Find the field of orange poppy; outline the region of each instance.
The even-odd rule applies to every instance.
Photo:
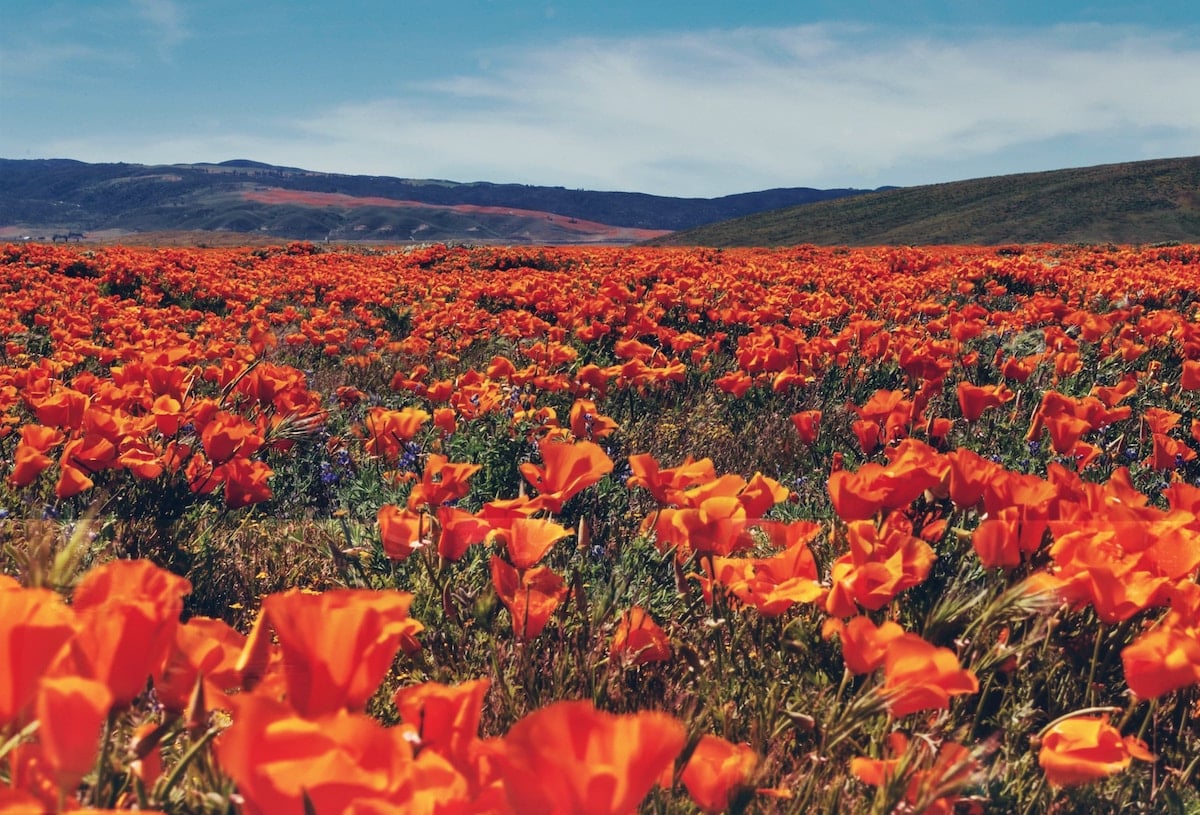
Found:
[[[751,250],[495,247],[145,249],[26,245],[0,247],[0,812],[131,810],[192,813],[1193,812],[1200,808],[1200,247],[1044,246]]]

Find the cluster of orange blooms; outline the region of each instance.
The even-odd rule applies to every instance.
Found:
[[[210,705],[233,714],[216,743],[217,765],[235,781],[246,812],[291,812],[302,799],[317,812],[430,812],[633,811],[654,784],[672,785],[675,761],[686,743],[685,725],[664,713],[606,714],[586,703],[560,702],[526,717],[502,738],[481,739],[478,730],[488,679],[449,687],[431,682],[402,688],[394,697],[403,724],[387,729],[363,711],[400,650],[417,651],[422,625],[408,616],[412,596],[402,591],[338,590],[312,594],[297,590],[266,596],[256,625],[246,637],[219,620],[199,617],[178,621],[188,582],[143,560],[113,561],[88,572],[74,591],[71,606],[50,590],[21,588],[11,577],[0,580],[0,653],[7,665],[0,683],[0,732],[36,733],[5,756],[11,785],[0,792],[4,812],[55,811],[97,762],[97,734],[111,713],[128,707],[152,680],[156,699],[170,715],[183,716],[188,730],[204,733]],[[702,808],[724,810],[730,793],[747,780],[757,764],[753,752],[710,735],[698,742],[679,778]],[[163,779],[162,729],[149,724],[137,733],[129,748],[137,781],[150,790]]]
[[[1117,624],[1147,612],[1158,614],[1121,654],[1127,688],[1141,700],[1200,685],[1200,489],[1181,477],[1200,440],[1200,417],[1189,398],[1200,386],[1200,277],[1186,248],[1144,251],[930,249],[711,251],[544,249],[541,266],[496,263],[500,250],[434,248],[369,254],[322,254],[300,245],[272,252],[18,247],[1,252],[0,442],[10,494],[77,502],[127,479],[175,483],[234,509],[271,499],[269,455],[282,455],[337,410],[363,409],[348,443],[410,487],[406,501],[381,505],[376,522],[383,554],[399,562],[424,549],[453,564],[473,546],[488,546],[491,582],[520,642],[538,638],[570,591],[567,580],[544,562],[559,542],[588,534],[562,524],[571,500],[622,469],[601,443],[621,428],[603,401],[613,392],[662,393],[701,380],[722,398],[793,397],[791,444],[803,452],[835,437],[852,442],[823,465],[833,518],[781,521],[772,512],[796,497],[785,483],[763,474],[718,474],[710,459],[661,462],[646,452],[628,456],[624,485],[654,502],[640,529],[708,599],[726,598],[741,611],[775,618],[799,606],[818,608],[852,675],[876,675],[884,711],[897,720],[979,692],[978,675],[953,651],[878,615],[928,579],[943,537],[964,534],[984,568],[1022,572],[1021,589]],[[419,653],[422,629],[405,591],[292,591],[267,596],[248,635],[214,618],[179,619],[189,582],[142,561],[115,561],[89,570],[65,600],[0,575],[0,736],[6,812],[64,808],[97,761],[97,732],[151,684],[156,700],[201,740],[219,709],[233,722],[212,732],[217,766],[234,781],[245,811],[386,812],[634,812],[655,786],[682,787],[701,809],[717,813],[756,788],[763,757],[715,734],[689,734],[686,723],[664,712],[608,714],[581,700],[549,704],[494,738],[478,733],[489,679],[449,687],[430,682],[401,688],[393,699],[401,724],[387,729],[363,712],[399,653]],[[494,414],[532,428],[535,460],[521,464],[518,494],[462,508],[481,465],[426,451],[418,467],[401,462],[413,439],[453,435]],[[1082,710],[1039,733],[1039,761],[1051,785],[1071,787],[1155,757],[1103,718]],[[850,772],[867,785],[885,785],[908,754],[907,802],[921,812],[948,812],[978,766],[967,745],[916,748],[896,730],[887,757],[856,758]],[[1016,471],[967,446],[978,429],[1000,418],[1055,454],[1041,475]],[[672,639],[644,607],[625,609],[608,645],[612,657],[636,665],[672,659]],[[820,405],[804,395],[830,377],[858,386],[883,369],[892,381],[856,405]],[[148,790],[165,776],[153,727],[130,746],[133,771]],[[329,360],[348,372],[332,393],[318,394],[304,369]],[[367,377],[375,377],[394,403],[363,408]],[[473,368],[461,361],[489,341],[510,349]],[[1152,495],[1135,486],[1131,468],[1160,475],[1164,488]],[[838,556],[823,569],[809,545],[826,540]],[[1097,379],[1085,394],[1072,389],[1085,372]],[[546,402],[554,396],[572,405],[562,418]],[[1036,403],[1019,404],[1032,383],[1040,389]]]
[[[12,750],[6,758],[13,787],[0,793],[6,812],[53,810],[95,765],[98,729],[111,712],[129,705],[151,679],[157,699],[168,713],[185,716],[188,728],[204,731],[208,705],[231,710],[234,724],[222,733],[217,746],[218,765],[236,781],[246,812],[288,812],[304,797],[317,812],[433,812],[458,801],[463,812],[633,811],[655,783],[669,784],[686,739],[685,725],[664,713],[608,715],[585,703],[562,702],[529,715],[500,739],[480,739],[478,731],[487,678],[450,688],[433,682],[402,688],[393,699],[404,723],[390,730],[362,712],[400,650],[417,650],[421,624],[407,616],[412,595],[397,591],[338,590],[319,593],[292,591],[264,597],[262,612],[248,638],[215,618],[178,619],[188,582],[143,561],[115,561],[90,571],[76,588],[71,606],[50,590],[24,589],[7,577],[0,584],[0,606],[5,633],[0,643],[7,668],[0,689],[0,730],[20,729],[37,720],[36,738]],[[725,809],[730,793],[749,778],[758,762],[752,751],[708,735],[696,744],[678,778],[698,803],[710,812]],[[156,728],[149,726],[131,744],[137,779],[151,789],[164,773]]]

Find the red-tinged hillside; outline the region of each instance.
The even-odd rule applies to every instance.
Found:
[[[395,242],[486,244],[548,243],[627,244],[679,230],[753,213],[865,192],[849,189],[780,188],[708,198],[681,198],[633,192],[584,190],[510,183],[470,182],[336,174],[242,160],[162,166],[130,164],[90,164],[66,159],[0,160],[0,235],[41,242],[76,235],[90,242],[111,240],[155,244],[164,236],[197,235],[196,243],[229,246],[228,235],[244,235],[246,245],[262,238],[337,242]]]
[[[361,213],[364,223],[352,225],[354,231],[371,231],[371,222],[377,219],[373,210],[380,208],[412,210],[412,219],[418,221],[411,228],[409,237],[425,239],[435,237],[431,233],[445,229],[448,221],[458,226],[462,218],[473,219],[477,225],[468,228],[484,240],[497,229],[492,220],[500,219],[508,226],[525,222],[524,228],[528,233],[529,243],[629,243],[661,237],[670,231],[617,226],[540,211],[508,207],[464,204],[452,205],[434,205],[412,200],[400,200],[376,196],[356,196],[339,193],[328,193],[272,187],[249,190],[241,194],[245,200],[275,206],[295,206],[330,209],[342,212],[351,222]],[[389,225],[373,229],[395,233],[395,237],[405,237],[400,226]]]

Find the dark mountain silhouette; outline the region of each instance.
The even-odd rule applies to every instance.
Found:
[[[781,188],[708,199],[480,182],[470,183],[324,173],[245,160],[183,165],[91,164],[67,159],[27,160],[0,159],[0,226],[7,235],[49,236],[71,232],[118,235],[167,231],[232,232],[295,239],[581,243],[585,242],[628,243],[664,233],[768,210],[868,192],[852,189]]]

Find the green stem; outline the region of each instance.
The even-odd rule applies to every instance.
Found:
[[[989,673],[985,679],[983,684],[980,690],[978,702],[976,706],[970,729],[968,733],[973,735],[977,732],[982,715],[983,707],[995,676],[994,673]]]
[[[100,752],[97,758],[95,783],[92,792],[92,803],[98,808],[105,808],[101,801],[101,795],[105,786],[113,733],[116,723],[117,711],[115,707],[110,709],[105,721]]]
[[[7,740],[0,748],[0,759],[3,759],[9,752],[20,744],[34,735],[40,726],[40,720],[34,720]]]
[[[165,780],[161,792],[157,797],[159,802],[165,802],[170,792],[178,782],[189,765],[212,740],[221,731],[214,727],[207,730],[201,738],[194,743],[180,759]]]
[[[1093,704],[1094,700],[1094,686],[1093,684],[1102,643],[1105,637],[1106,627],[1104,623],[1100,622],[1097,627],[1097,631],[1092,655],[1085,687],[1085,693],[1084,702],[1085,706]]]
[[[1042,728],[1038,733],[1038,738],[1041,739],[1056,725],[1068,719],[1102,713],[1107,714],[1112,714],[1119,713],[1121,709],[1113,706],[1096,706],[1075,710],[1058,717]]]
[[[1027,804],[1022,810],[1022,815],[1031,815],[1035,806],[1039,801],[1044,784],[1044,777],[1039,776],[1035,779],[1033,792]]]
[[[834,704],[829,707],[830,714],[825,720],[821,722],[820,731],[820,751],[823,755],[829,750],[831,746],[828,742],[828,736],[834,720],[834,715],[841,703],[841,697],[851,677],[851,673],[848,668],[844,668],[842,677],[833,699]]]

